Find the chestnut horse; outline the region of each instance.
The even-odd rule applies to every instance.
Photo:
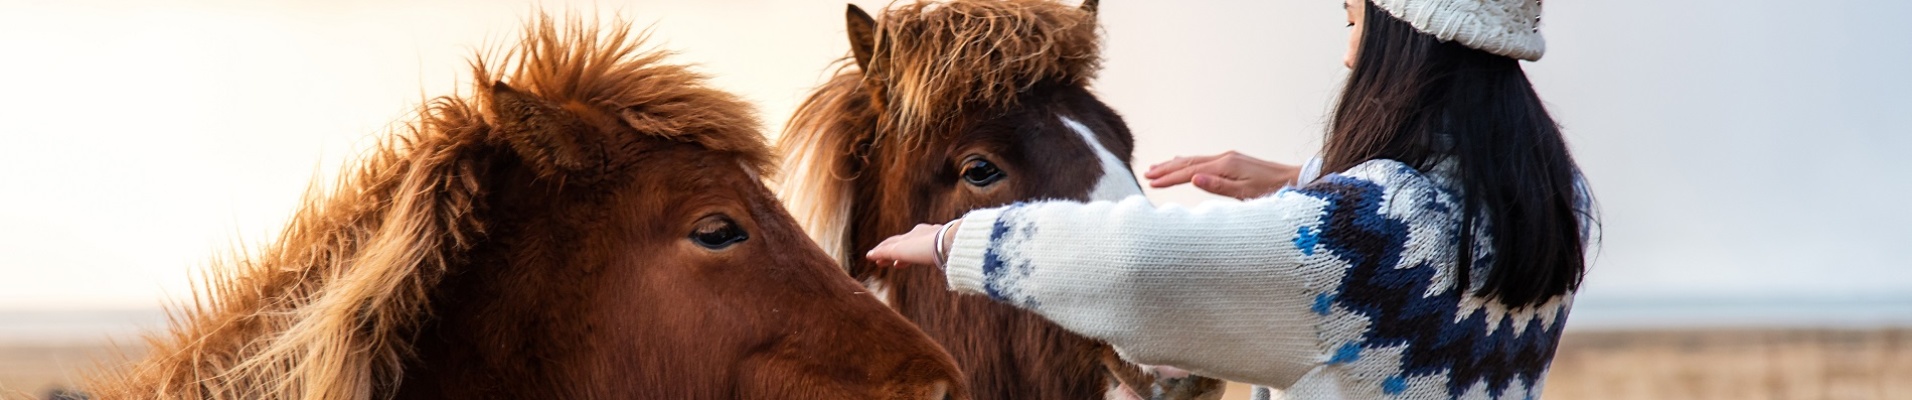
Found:
[[[175,311],[171,332],[151,337],[148,357],[94,380],[93,392],[106,398],[251,399],[376,399],[399,398],[939,399],[966,397],[952,360],[919,330],[872,298],[811,241],[758,177],[772,159],[752,110],[735,96],[708,87],[702,77],[647,50],[629,27],[561,29],[548,16],[530,24],[523,39],[502,56],[474,61],[474,95],[440,97],[428,103],[407,127],[386,140],[327,196],[311,194],[277,241],[257,257],[218,268],[191,306]]]
[[[834,76],[801,104],[778,142],[788,175],[780,183],[780,192],[813,237],[873,293],[929,333],[952,354],[970,380],[970,390],[980,399],[1033,399],[1174,398],[1219,397],[1220,382],[1203,378],[1157,377],[1148,369],[1121,361],[1108,345],[1064,330],[1038,316],[976,296],[953,294],[935,268],[894,269],[877,266],[859,257],[886,237],[906,231],[915,223],[949,221],[969,210],[1035,199],[1114,200],[1142,194],[1128,163],[1134,140],[1121,118],[1086,88],[1099,66],[1094,0],[1077,7],[1032,0],[961,0],[944,2],[921,1],[892,8],[876,20],[852,4],[847,15],[852,53]]]

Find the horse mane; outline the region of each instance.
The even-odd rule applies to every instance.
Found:
[[[617,20],[608,30],[586,26],[573,16],[564,30],[547,15],[528,23],[516,46],[493,58],[481,53],[473,62],[474,96],[441,96],[421,106],[413,120],[393,131],[354,167],[345,169],[328,195],[318,180],[309,186],[300,208],[275,241],[254,257],[216,261],[194,289],[192,301],[169,306],[170,330],[147,336],[147,358],[92,380],[93,392],[105,398],[278,399],[369,399],[390,397],[401,378],[417,329],[430,312],[430,293],[443,276],[462,263],[463,254],[485,238],[483,173],[500,151],[483,97],[493,82],[506,82],[541,98],[643,114],[625,121],[643,134],[696,144],[733,155],[762,171],[771,161],[750,107],[729,94],[707,87],[702,76],[681,66],[660,63],[670,53],[646,49],[646,35]]]
[[[837,74],[799,105],[776,144],[785,173],[777,178],[776,190],[787,209],[809,236],[844,269],[851,265],[853,251],[848,235],[855,174],[867,153],[858,142],[867,143],[877,121],[877,110],[872,106],[860,72],[847,63],[838,69],[850,71]]]
[[[893,145],[916,149],[925,144],[946,123],[972,109],[990,110],[1015,105],[1020,95],[1042,83],[1086,87],[1100,68],[1099,42],[1093,12],[1045,0],[958,0],[941,2],[924,0],[887,9],[877,20],[874,47],[867,72],[848,57],[838,62],[837,73],[801,103],[776,142],[788,174],[777,183],[787,207],[814,239],[846,268],[852,260],[847,238],[854,172],[869,148]]]

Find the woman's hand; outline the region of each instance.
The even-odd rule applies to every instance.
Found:
[[[1153,188],[1164,188],[1192,182],[1196,187],[1211,193],[1243,200],[1265,196],[1293,183],[1300,172],[1300,166],[1282,164],[1258,159],[1232,151],[1215,155],[1196,157],[1178,157],[1152,166],[1145,174]]]
[[[886,239],[866,254],[866,258],[882,266],[900,267],[904,264],[937,265],[941,256],[947,256],[937,254],[935,240],[944,240],[944,249],[948,249],[953,237],[937,238],[937,234],[942,231],[942,225],[918,224],[909,232]],[[956,227],[960,226],[960,221],[955,221],[948,231],[952,236]]]

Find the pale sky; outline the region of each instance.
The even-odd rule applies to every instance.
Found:
[[[0,309],[149,308],[187,295],[192,273],[214,257],[257,247],[277,233],[313,177],[334,177],[342,164],[425,97],[464,89],[465,61],[474,51],[509,39],[537,5],[523,2],[420,1],[0,0],[0,75],[9,78],[0,101]],[[1900,162],[1912,147],[1912,23],[1912,1],[1573,0],[1547,2],[1544,24],[1550,53],[1526,69],[1565,130],[1605,212],[1605,239],[1581,300],[1591,302],[1668,298],[1743,299],[1901,299],[1912,297],[1912,211],[1912,168]],[[1178,1],[1106,0],[1103,5],[1106,68],[1094,88],[1138,134],[1137,167],[1176,156],[1234,150],[1292,163],[1313,155],[1340,79],[1347,31],[1335,0]],[[844,51],[842,0],[545,2],[543,9],[622,14],[656,29],[657,43],[759,105],[768,124],[775,128]],[[1158,203],[1188,203],[1214,199],[1187,188],[1149,192]],[[872,10],[887,2],[857,1]]]

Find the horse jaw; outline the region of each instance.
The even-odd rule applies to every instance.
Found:
[[[1128,164],[1108,150],[1097,137],[1096,133],[1081,123],[1067,116],[1059,116],[1060,120],[1080,137],[1093,151],[1099,160],[1103,173],[1088,197],[1088,201],[1119,201],[1128,197],[1143,195],[1139,182],[1129,168]]]

